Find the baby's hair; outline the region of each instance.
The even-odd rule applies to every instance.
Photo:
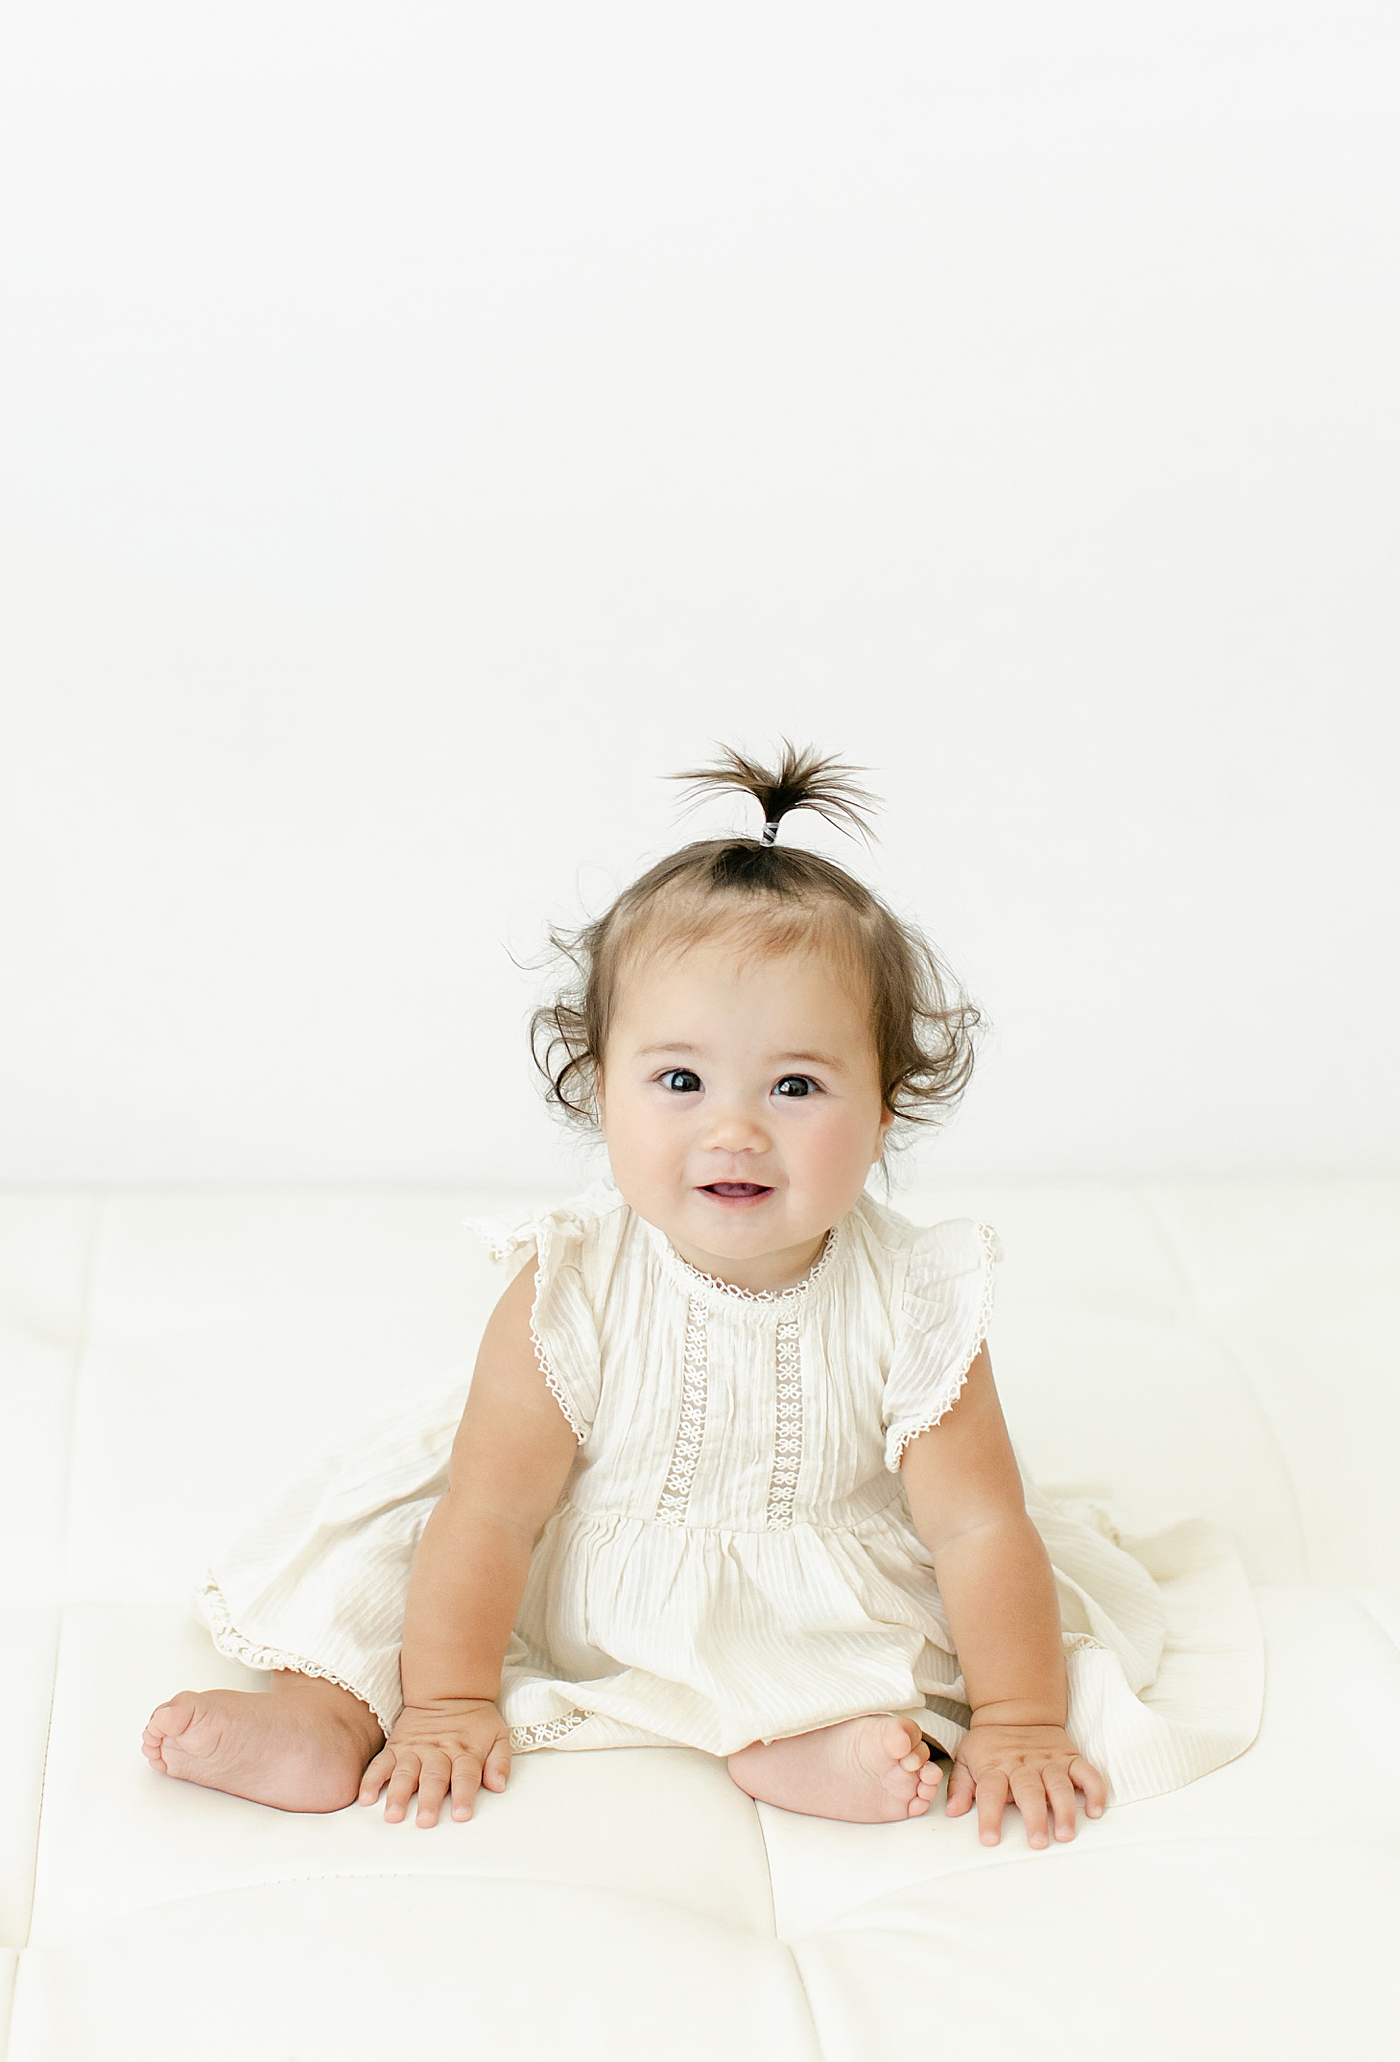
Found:
[[[763,846],[773,846],[782,816],[801,807],[816,812],[844,831],[852,827],[868,839],[868,818],[872,798],[849,777],[859,770],[822,757],[810,748],[801,752],[785,739],[783,758],[776,772],[770,772],[732,747],[720,747],[721,759],[714,765],[668,776],[689,786],[693,806],[715,791],[735,788],[756,798],[764,812]]]
[[[866,834],[872,799],[853,779],[859,769],[786,742],[775,771],[726,746],[717,765],[670,776],[687,784],[694,800],[738,789],[754,797],[765,814],[761,839],[738,834],[692,843],[665,857],[623,891],[602,916],[574,932],[552,930],[550,940],[571,971],[559,996],[533,1013],[531,1046],[550,1102],[566,1119],[595,1128],[600,1073],[624,972],[652,950],[684,948],[716,934],[739,935],[740,950],[782,953],[825,943],[864,976],[884,1102],[903,1134],[947,1115],[971,1078],[978,1015],[926,939],[844,869],[818,854],[773,842],[782,819],[795,809],[811,809],[841,829]]]

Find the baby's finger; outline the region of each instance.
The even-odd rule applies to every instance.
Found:
[[[1101,1816],[1107,1804],[1107,1786],[1101,1774],[1081,1756],[1076,1756],[1070,1765],[1068,1773],[1072,1781],[1084,1795],[1087,1815],[1092,1819]]]
[[[373,1804],[390,1778],[395,1765],[395,1752],[386,1746],[369,1762],[362,1776],[358,1801],[365,1805]]]
[[[419,1756],[412,1749],[398,1748],[396,1752],[396,1766],[390,1779],[385,1800],[384,1815],[386,1821],[393,1823],[400,1822],[405,1818],[409,1804],[418,1785],[420,1766]]]
[[[476,1757],[462,1751],[453,1757],[451,1771],[452,1816],[455,1820],[464,1821],[471,1818],[473,1803],[482,1779],[482,1768]]]
[[[989,1772],[977,1782],[977,1802],[980,1840],[984,1845],[999,1844],[1002,1820],[1010,1786],[1005,1772],[998,1769]]]
[[[1049,1845],[1045,1788],[1042,1773],[1039,1769],[1017,1768],[1011,1776],[1011,1794],[1021,1814],[1029,1844],[1033,1848],[1042,1849]]]
[[[511,1760],[511,1751],[508,1738],[502,1738],[495,1743],[487,1757],[482,1776],[483,1785],[493,1791],[503,1790],[509,1775]]]
[[[1058,1769],[1045,1773],[1045,1786],[1053,1814],[1056,1840],[1065,1841],[1074,1838],[1076,1830],[1078,1799],[1073,1785],[1065,1771]]]
[[[438,1825],[441,1808],[452,1780],[452,1767],[446,1752],[439,1748],[428,1748],[423,1752],[418,1784],[418,1804],[416,1822],[419,1827],[429,1828]]]
[[[961,1816],[971,1809],[976,1797],[976,1783],[965,1763],[956,1760],[949,1772],[945,1797],[945,1816]]]

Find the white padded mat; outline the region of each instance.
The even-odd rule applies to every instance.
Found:
[[[1184,1791],[1111,1812],[1067,1849],[981,1848],[969,1820],[853,1828],[751,1806],[710,1758],[673,1749],[527,1758],[469,1825],[385,1827],[378,1810],[288,1815],[160,1779],[137,1750],[147,1712],[175,1688],[256,1681],[214,1653],[188,1605],[188,1585],[245,1517],[341,1423],[467,1364],[500,1283],[459,1220],[530,1199],[443,1190],[0,1195],[0,1636],[6,1660],[0,1731],[0,2027],[19,1958],[8,2062],[185,2062],[188,2055],[371,2061],[409,2040],[457,2053],[465,2028],[524,2062],[730,2055],[755,2062],[884,2062],[932,2037],[995,2062],[1091,2055],[1200,2062],[1390,2062],[1397,2002],[1390,1990],[1400,1804],[1388,1767],[1400,1690],[1400,1508],[1388,1481],[1400,1446],[1400,1183],[1306,1183],[1152,1187],[972,1184],[895,1200],[918,1220],[971,1213],[997,1224],[1007,1251],[991,1348],[1014,1431],[1032,1473],[1104,1498],[1129,1530],[1195,1511],[1233,1529],[1256,1581],[1270,1655],[1263,1733],[1247,1756]],[[1349,1769],[1346,1793],[1325,1774],[1339,1753]]]

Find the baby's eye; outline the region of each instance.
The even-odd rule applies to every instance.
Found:
[[[698,1076],[691,1070],[681,1068],[668,1070],[659,1077],[660,1083],[663,1087],[677,1093],[692,1093],[700,1090],[702,1085]]]
[[[779,1080],[775,1087],[775,1093],[781,1096],[800,1097],[816,1092],[817,1084],[808,1077],[797,1075],[789,1075]]]

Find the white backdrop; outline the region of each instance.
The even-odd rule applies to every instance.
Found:
[[[5,226],[3,887],[0,1157],[9,1178],[552,1178],[560,1145],[537,1103],[520,1029],[535,983],[510,962],[675,841],[674,794],[655,778],[726,738],[760,744],[784,729],[865,762],[887,804],[868,876],[937,937],[995,1023],[979,1083],[928,1169],[1051,1175],[1370,1171],[1400,1165],[1395,907],[1397,14],[1368,0],[882,0],[435,4],[418,0],[58,0],[12,13],[0,70]]]

